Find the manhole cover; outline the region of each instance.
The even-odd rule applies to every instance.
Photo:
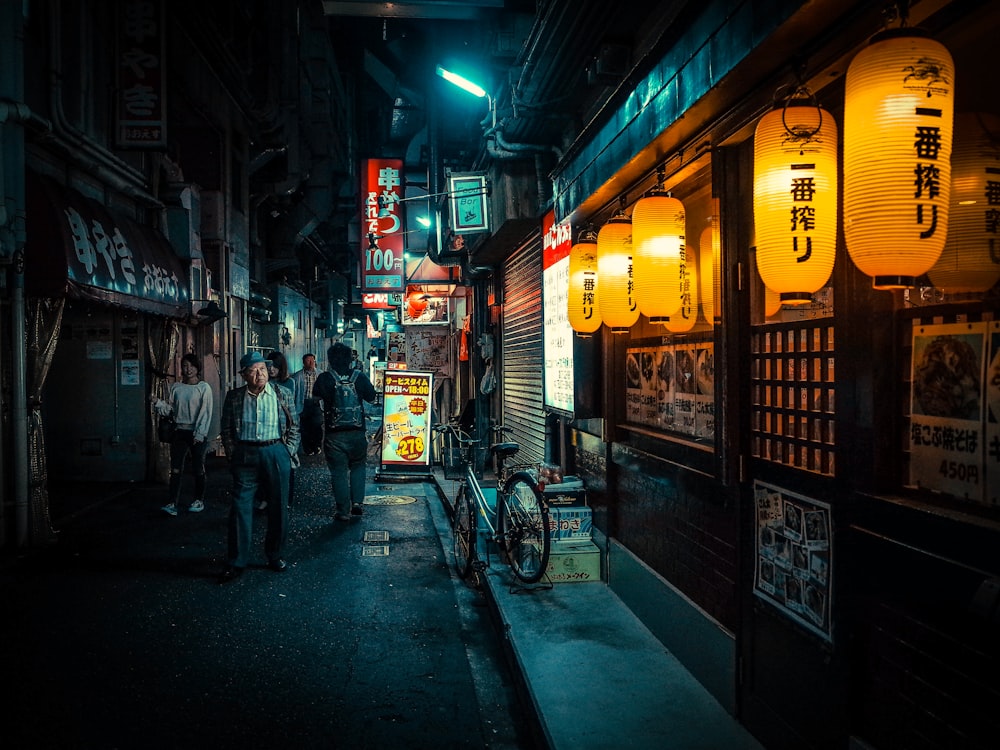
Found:
[[[389,556],[389,545],[372,545],[370,546],[363,547],[362,552],[362,556]]]
[[[402,505],[415,503],[417,497],[401,495],[373,495],[366,496],[364,502],[367,505],[380,506]]]
[[[366,531],[363,538],[364,542],[387,542],[389,539],[389,535],[388,531]]]

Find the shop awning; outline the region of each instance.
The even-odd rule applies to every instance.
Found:
[[[139,224],[72,189],[28,171],[27,182],[26,290],[32,295],[84,299],[177,318],[186,318],[191,310],[188,274],[183,261],[175,255],[167,239],[157,230]]]

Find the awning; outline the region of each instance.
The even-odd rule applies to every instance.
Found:
[[[182,319],[190,313],[189,279],[184,263],[174,253],[167,239],[157,230],[139,224],[72,189],[29,171],[26,180],[27,233],[25,258],[26,288],[30,295],[84,299]]]

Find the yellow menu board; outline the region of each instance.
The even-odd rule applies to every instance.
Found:
[[[386,370],[384,375],[383,392],[383,424],[381,454],[381,473],[430,473],[431,443],[431,395],[433,391],[433,374],[403,370]]]

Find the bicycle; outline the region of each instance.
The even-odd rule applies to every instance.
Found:
[[[445,455],[446,477],[460,479],[460,485],[455,497],[452,520],[456,571],[465,580],[474,569],[484,570],[486,565],[478,559],[477,542],[480,518],[488,529],[487,540],[495,543],[515,576],[526,584],[537,583],[545,574],[550,553],[549,514],[537,480],[525,466],[508,466],[506,462],[518,452],[520,446],[515,442],[498,440],[510,429],[497,424],[492,427],[496,437],[489,450],[497,459],[497,482],[495,507],[491,507],[475,472],[474,452],[480,441],[471,437],[453,424],[437,425],[433,431],[452,437],[458,445]],[[455,477],[456,469],[461,469],[461,473]]]

